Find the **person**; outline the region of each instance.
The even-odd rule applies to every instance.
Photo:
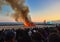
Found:
[[[4,41],[5,42],[15,42],[15,34],[16,36],[15,32],[14,32],[10,30],[6,31],[5,30],[4,36],[5,34]]]
[[[0,32],[0,42],[4,42],[4,33],[1,29]]]
[[[48,37],[48,42],[60,42],[60,38],[58,34],[54,33],[51,33]]]

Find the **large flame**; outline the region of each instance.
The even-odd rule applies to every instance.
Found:
[[[29,16],[28,12],[29,14],[29,9],[25,4],[25,0],[5,0],[12,8],[15,12],[12,16],[15,20],[15,21],[19,22],[20,19],[22,19],[24,23],[25,26],[35,26],[32,22],[30,19],[29,21],[28,14]]]
[[[28,27],[31,26],[29,27],[34,26],[36,25],[33,23],[29,23],[29,21],[25,21],[24,24],[24,25]]]

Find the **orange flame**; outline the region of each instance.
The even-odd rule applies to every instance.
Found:
[[[35,24],[31,22],[31,24],[29,21],[25,21],[24,24],[24,26],[28,27],[35,26],[37,26]]]

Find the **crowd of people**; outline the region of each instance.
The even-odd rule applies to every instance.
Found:
[[[60,26],[58,27],[51,27],[39,28],[37,27],[31,28],[19,29],[21,28],[17,29],[7,29],[3,30],[5,29],[0,30],[0,42],[60,42]]]

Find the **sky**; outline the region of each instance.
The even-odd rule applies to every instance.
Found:
[[[49,21],[56,20],[60,20],[60,0],[26,0],[26,3],[25,3],[29,8],[30,11],[29,14],[31,16],[31,20],[34,22],[43,22],[44,20]],[[13,11],[10,6],[5,6],[2,8],[2,12],[0,12],[0,22],[14,22],[14,19],[6,14],[11,13],[9,14],[13,13]]]

